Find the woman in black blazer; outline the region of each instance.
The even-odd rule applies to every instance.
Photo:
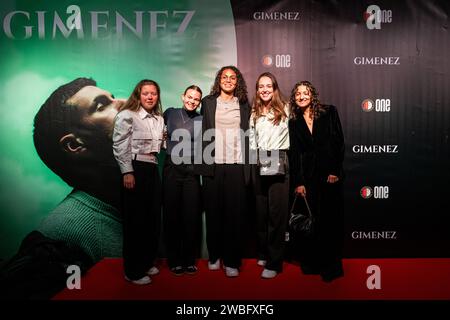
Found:
[[[320,274],[323,280],[328,282],[343,275],[342,261],[343,231],[343,198],[342,191],[344,148],[344,137],[336,106],[320,104],[317,91],[309,81],[303,81],[296,84],[292,91],[290,101],[292,112],[292,118],[289,122],[290,146],[291,185],[296,195],[306,197],[310,205],[316,223],[314,235],[309,239],[298,239],[296,251],[299,255],[300,263],[302,270],[305,274]]]
[[[202,174],[204,203],[206,218],[206,239],[209,257],[208,269],[213,270],[220,270],[220,259],[222,259],[226,275],[230,277],[238,277],[241,264],[242,232],[243,217],[246,211],[246,187],[250,180],[250,167],[248,158],[248,135],[243,134],[249,129],[250,108],[247,97],[247,88],[241,72],[235,66],[225,66],[218,71],[210,95],[203,98],[201,112],[203,117],[202,124],[203,143],[201,164],[196,165],[197,173]]]

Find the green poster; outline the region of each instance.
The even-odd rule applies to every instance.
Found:
[[[6,258],[15,252],[24,236],[39,225],[42,220],[72,189],[39,158],[33,142],[33,119],[41,106],[56,88],[79,77],[92,78],[97,82],[97,86],[110,92],[117,98],[127,98],[138,81],[145,78],[156,80],[160,84],[163,109],[181,106],[180,96],[185,88],[193,83],[200,86],[205,94],[209,92],[216,72],[222,65],[237,64],[236,43],[232,11],[229,1],[191,0],[179,1],[92,1],[44,1],[6,0],[0,4],[2,27],[0,34],[0,75],[1,89],[0,146],[2,151],[0,155],[0,201],[1,205],[0,228],[0,258]]]

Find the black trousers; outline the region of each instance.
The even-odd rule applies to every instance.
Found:
[[[134,189],[127,189],[122,186],[123,240],[123,254],[125,275],[132,280],[136,280],[145,276],[147,271],[152,267],[157,254],[160,233],[161,215],[161,183],[156,164],[138,161],[133,161],[135,184]]]
[[[174,164],[168,155],[166,158],[163,174],[163,230],[167,253],[168,263],[169,267],[182,266],[187,267],[195,264],[196,256],[199,254],[201,242],[201,194],[200,179],[198,175],[194,175],[193,169],[193,165],[183,164]]]
[[[257,233],[257,247],[259,259],[267,260],[265,268],[279,272],[282,272],[282,267],[286,245],[285,238],[289,213],[289,172],[282,176],[261,176],[257,172],[255,185],[256,201]]]
[[[338,182],[333,184],[326,183],[326,177],[320,177],[306,183],[307,196],[315,221],[315,231],[312,237],[307,239],[298,239],[297,244],[298,256],[302,266],[319,271],[321,273],[334,272],[338,272],[342,270],[342,256],[344,237],[344,214],[342,182]]]
[[[209,261],[214,262],[221,257],[225,266],[235,268],[241,267],[241,259],[243,242],[242,237],[242,227],[244,215],[246,211],[246,191],[244,175],[244,166],[241,164],[216,164],[214,176],[203,176],[203,182],[204,202],[206,217],[206,238],[209,257]]]

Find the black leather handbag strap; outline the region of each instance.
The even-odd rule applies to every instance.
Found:
[[[309,217],[312,217],[312,215],[309,204],[306,198],[302,196],[303,200],[304,199],[307,209]],[[291,208],[291,211],[289,211],[293,214],[295,214],[294,211],[296,203],[298,196],[298,194],[296,194],[295,197],[293,204]]]

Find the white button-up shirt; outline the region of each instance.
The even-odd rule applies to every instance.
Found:
[[[164,127],[164,121],[162,116],[148,113],[144,108],[140,107],[140,109],[136,112],[128,110],[124,110],[118,113],[115,119],[113,138],[113,152],[122,173],[133,172],[132,160],[136,158],[139,159],[140,154],[142,158],[155,160],[150,162],[157,163],[157,158],[153,155],[160,152],[161,147],[165,147],[163,139]]]
[[[290,145],[288,123],[289,117],[289,110],[286,105],[285,111],[288,116],[277,125],[273,125],[273,112],[271,109],[269,113],[258,118],[255,124],[254,118],[254,114],[251,115],[250,120],[250,132],[249,137],[250,149],[255,150],[259,149],[262,150],[288,150]]]

